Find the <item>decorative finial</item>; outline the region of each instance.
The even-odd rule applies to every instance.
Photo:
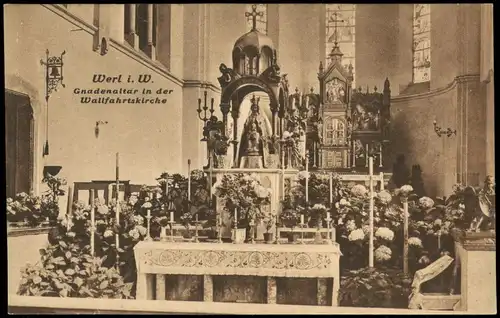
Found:
[[[321,75],[322,74],[324,70],[324,67],[322,61],[320,61],[319,67],[319,71]]]
[[[377,90],[377,86],[374,87],[374,91],[376,94]]]
[[[299,90],[298,87],[296,87],[295,92],[297,94],[299,94]]]
[[[258,16],[262,17],[264,14],[263,12],[257,12],[257,5],[253,4],[255,5],[252,5],[252,12],[245,12],[245,17],[252,17],[252,30],[250,31],[256,31],[257,17]]]
[[[311,87],[310,89],[310,93],[313,94],[314,92],[314,87]]]

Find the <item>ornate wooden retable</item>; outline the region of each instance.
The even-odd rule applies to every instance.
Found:
[[[165,275],[202,275],[203,301],[214,301],[213,290],[213,276],[222,276],[267,277],[267,303],[273,304],[277,303],[277,278],[312,278],[317,279],[317,304],[337,306],[338,291],[340,283],[339,260],[341,253],[337,243],[322,245],[282,244],[276,245],[266,244],[192,243],[148,242],[144,241],[137,244],[134,249],[137,269],[137,299],[165,299],[165,290],[169,288],[165,284]]]

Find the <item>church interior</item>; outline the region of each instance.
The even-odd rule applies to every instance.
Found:
[[[132,280],[135,299],[241,302],[240,297],[255,303],[318,305],[336,307],[343,286],[337,283],[349,256],[348,247],[356,230],[344,233],[336,192],[331,189],[344,186],[369,188],[366,245],[370,268],[381,251],[376,232],[391,227],[374,222],[374,191],[400,197],[406,184],[422,199],[439,202],[456,197],[457,184],[479,190],[477,206],[488,220],[494,217],[494,180],[494,120],[493,5],[487,4],[273,4],[11,4],[4,7],[5,34],[6,194],[16,202],[20,193],[43,197],[46,192],[65,186],[61,194],[54,194],[58,221],[66,222],[62,228],[70,234],[69,218],[81,211],[72,204],[80,200],[92,208],[86,215],[92,258],[106,243],[106,232],[95,242],[95,198],[127,200],[137,192],[142,214],[143,241],[113,259],[117,265],[122,257],[138,264]],[[160,251],[150,233],[161,241],[173,238],[176,227],[197,230],[193,240],[198,243],[198,227],[213,209],[216,228],[211,259],[250,252],[247,268],[224,264],[227,282],[217,278],[221,269],[205,260],[202,266],[179,265],[175,258],[189,263],[189,243],[170,244]],[[20,229],[9,238],[8,264],[16,277],[9,277],[9,294],[15,294],[25,278],[17,277],[24,262],[38,261],[40,245],[25,245],[26,253],[17,253],[28,236]],[[279,225],[309,238],[314,256],[300,252],[301,245],[267,245],[258,243],[273,231],[279,236],[278,221],[268,220],[278,212],[301,221],[288,226],[283,222]],[[445,257],[468,253],[465,241],[455,246],[450,229],[450,243],[438,236],[439,253],[429,259],[451,265]],[[489,305],[488,300],[474,300],[462,281],[460,307],[454,297],[432,300],[447,308],[449,302],[465,310]],[[318,266],[281,270],[277,259],[268,265],[273,252],[304,257]],[[419,270],[408,265],[408,223],[406,216],[401,231],[401,261],[405,274]],[[238,216],[246,221],[245,247],[218,242],[238,239]],[[235,187],[249,182],[260,186],[250,204]],[[146,203],[163,202],[162,208],[172,212],[152,217]],[[184,186],[188,196],[181,202],[164,199]],[[115,227],[110,247],[128,244]],[[23,298],[19,298],[17,308],[42,307]],[[298,201],[292,201],[294,181],[302,186]],[[208,203],[203,210],[192,206],[203,197]],[[474,273],[472,257],[460,265]],[[311,213],[324,207],[326,222]],[[396,203],[408,214],[407,196]],[[263,218],[257,227],[253,206]],[[299,285],[303,295],[287,293]],[[121,208],[115,202],[117,224]],[[484,263],[495,262],[488,253]],[[220,287],[233,279],[233,287]],[[37,230],[43,241],[48,235]],[[451,244],[447,255],[443,245]],[[304,300],[304,293],[315,297]],[[313,277],[315,283],[302,282]]]

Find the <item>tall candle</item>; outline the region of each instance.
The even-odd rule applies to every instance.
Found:
[[[73,191],[72,186],[68,186],[68,195],[67,210],[67,214],[70,215],[72,214],[73,200],[73,195],[74,195]]]
[[[94,230],[95,224],[95,215],[94,196],[94,190],[90,190],[90,195],[91,209],[90,213],[91,211],[91,255],[94,256],[95,245],[94,236],[95,228]]]
[[[330,212],[327,212],[327,218],[325,219],[330,220],[331,220],[330,216]]]
[[[151,210],[149,209],[147,209],[147,217],[150,218],[151,216]]]
[[[304,216],[302,213],[301,216],[300,221],[301,219],[300,224],[302,224],[303,226],[304,222]]]
[[[308,202],[309,195],[308,194],[308,181],[309,177],[308,168],[308,156],[306,153],[306,178],[305,182],[306,202]]]
[[[192,160],[188,159],[188,201],[190,201],[191,195],[191,173],[190,169],[191,161]]]
[[[237,222],[237,210],[235,207],[234,211],[234,215],[235,225]]]
[[[174,222],[174,213],[172,210],[170,213],[170,218],[171,222]]]
[[[369,157],[369,173],[370,177],[373,176],[373,157]]]
[[[333,176],[334,175],[330,174],[329,183],[329,201],[331,205],[333,202]]]
[[[119,153],[116,153],[116,224],[120,225],[120,214],[119,193]],[[117,233],[115,237],[116,243],[116,248],[119,248],[119,234]],[[117,256],[117,264],[118,262],[118,254]]]

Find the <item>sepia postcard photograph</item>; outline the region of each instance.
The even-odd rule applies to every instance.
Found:
[[[347,314],[370,315],[497,314],[496,270],[493,3],[383,3],[328,3],[3,4],[4,16],[6,200],[8,314],[152,314],[175,315]]]

